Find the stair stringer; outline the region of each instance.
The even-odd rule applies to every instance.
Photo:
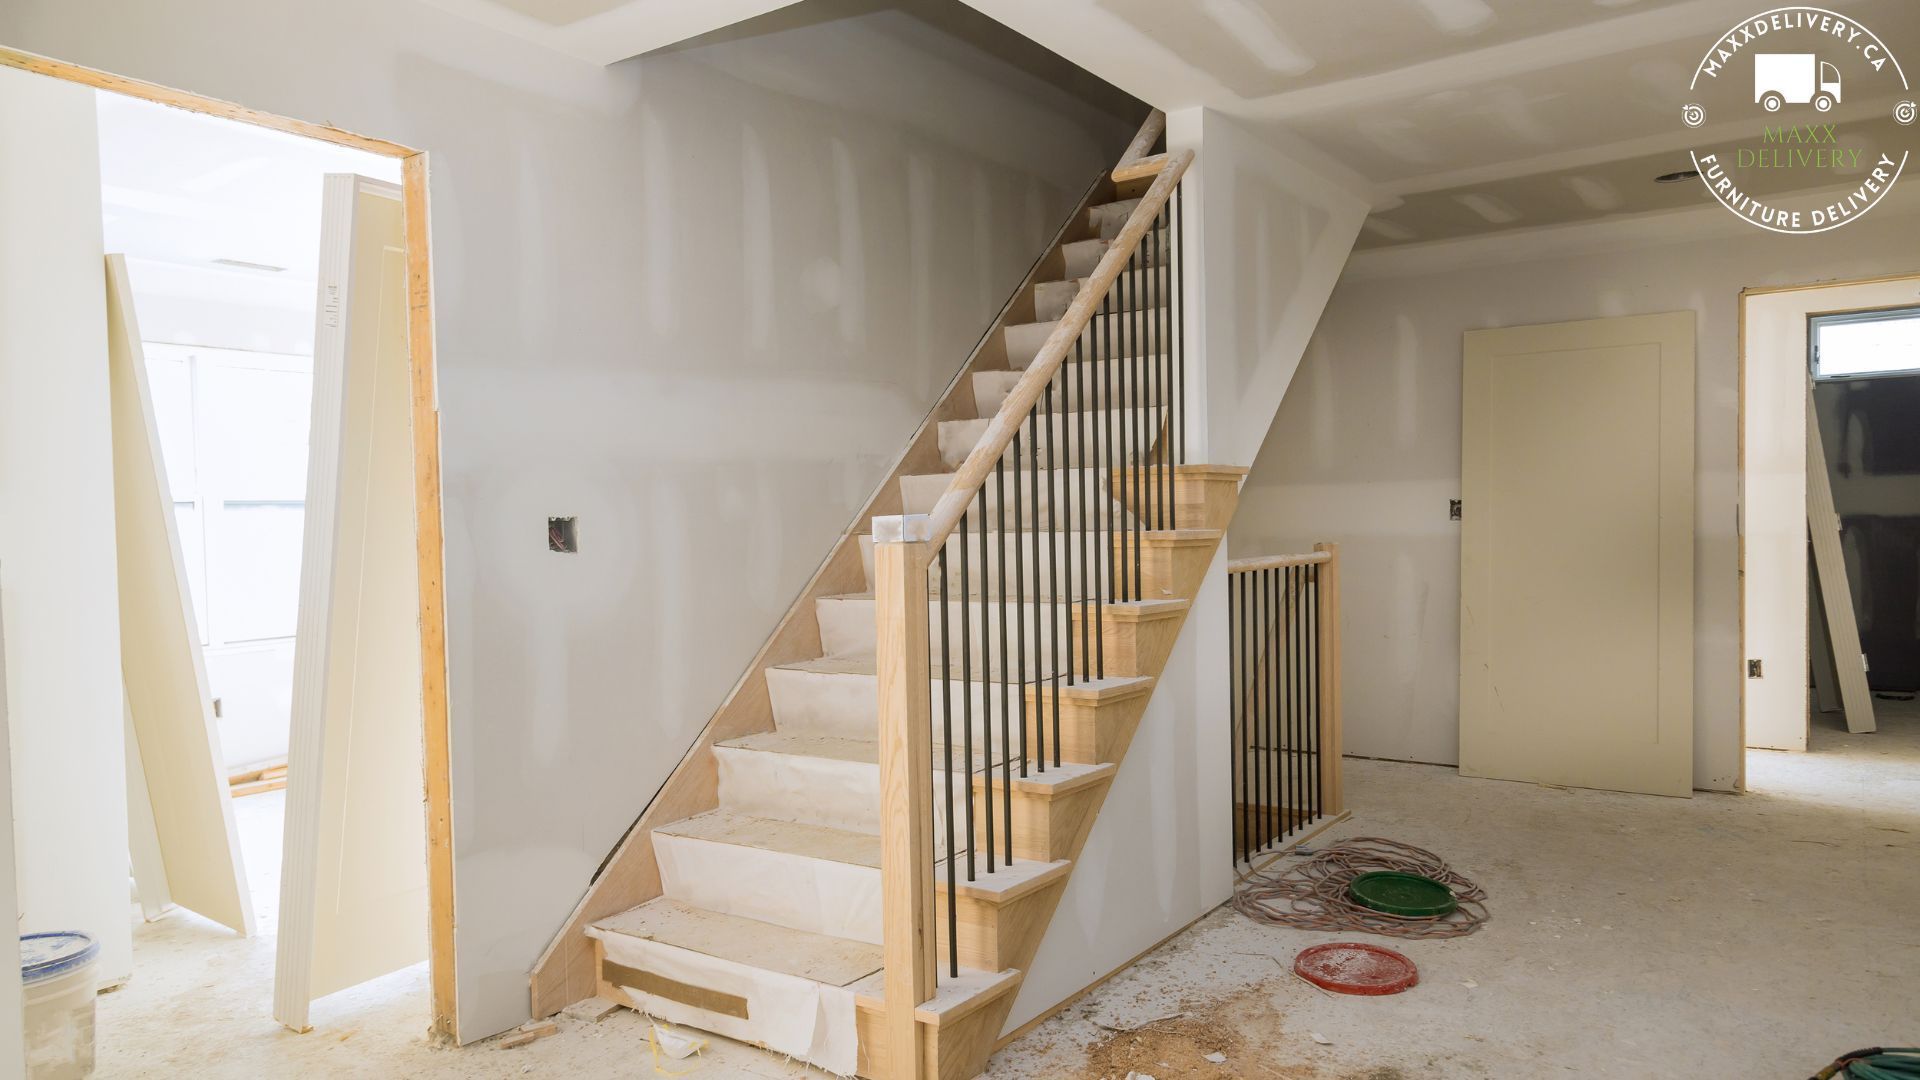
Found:
[[[531,1013],[536,1019],[552,1015],[569,1004],[596,994],[599,983],[593,940],[586,932],[593,923],[661,896],[664,889],[652,842],[652,830],[719,807],[718,773],[713,746],[728,740],[775,729],[766,673],[768,668],[822,656],[815,604],[824,597],[860,592],[868,587],[860,548],[873,517],[902,514],[901,478],[945,471],[938,443],[941,423],[976,418],[972,375],[1009,369],[1005,329],[1038,321],[1036,295],[1039,285],[1067,276],[1067,245],[1098,237],[1098,227],[1090,222],[1091,207],[1116,199],[1119,190],[1103,170],[973,350],[887,474],[850,524],[684,755],[585,888],[581,900],[529,973]]]

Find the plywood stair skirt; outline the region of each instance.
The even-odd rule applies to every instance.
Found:
[[[542,1017],[595,993],[660,1018],[756,1044],[843,1075],[974,1077],[990,1054],[1235,505],[1244,469],[1161,463],[1129,465],[1175,500],[1179,529],[1140,528],[1140,598],[1103,605],[1104,678],[1083,678],[1061,697],[1060,765],[1031,773],[993,795],[1017,861],[956,885],[957,942],[948,940],[946,878],[931,866],[948,855],[929,790],[979,788],[988,760],[978,755],[926,780],[911,763],[942,760],[927,744],[929,699],[940,696],[939,640],[913,612],[945,599],[983,619],[988,568],[977,562],[971,592],[939,579],[935,545],[913,543],[954,504],[965,510],[987,480],[980,520],[995,522],[996,500],[1015,498],[989,481],[1009,426],[1062,404],[1034,397],[1071,354],[1059,342],[1147,302],[1122,271],[1155,247],[1154,228],[1192,154],[1148,156],[1164,121],[1156,112],[1116,170],[1099,178],[745,675],[608,863],[532,975],[533,1015]],[[1127,402],[1081,395],[1091,423],[1132,423],[1167,441],[1170,398],[1142,392]],[[1110,520],[1141,526],[1136,494],[1098,470],[1083,479]],[[1053,485],[1020,513],[998,517],[1016,543],[1041,544]],[[1005,670],[976,653],[970,679],[947,693],[1001,701]],[[1039,591],[1037,578],[1015,603],[1023,610],[1067,604],[1079,619],[1087,607]],[[1015,465],[1014,486],[1037,482],[1027,465]],[[877,539],[866,531],[877,517],[896,534]],[[1035,679],[1011,690],[1031,703]],[[943,960],[957,943],[959,977]]]

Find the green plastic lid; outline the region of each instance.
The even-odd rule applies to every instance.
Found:
[[[1359,875],[1349,884],[1348,893],[1353,901],[1367,908],[1402,917],[1439,917],[1451,913],[1457,906],[1457,901],[1451,889],[1440,881],[1412,874],[1390,871],[1380,871]]]

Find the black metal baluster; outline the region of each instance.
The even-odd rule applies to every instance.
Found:
[[[1131,435],[1127,456],[1127,507],[1133,513],[1133,600],[1147,600],[1140,579],[1140,547],[1146,538],[1146,499],[1139,462],[1144,455],[1140,449],[1144,427],[1140,422],[1146,413],[1145,387],[1140,377],[1140,247],[1135,245],[1127,274],[1127,300],[1132,303],[1120,314],[1127,329],[1127,348],[1123,348],[1131,390],[1133,409],[1127,413]]]
[[[1305,566],[1293,567],[1290,576],[1287,610],[1290,647],[1288,651],[1288,661],[1291,674],[1290,715],[1291,749],[1298,751],[1298,730],[1301,713],[1302,689],[1301,650],[1299,634],[1300,594]],[[1299,772],[1300,756],[1297,752],[1291,755],[1293,767],[1291,774],[1293,790],[1290,794],[1290,804],[1297,814],[1300,801],[1299,794],[1304,785],[1304,777]]]
[[[972,725],[971,601],[968,556],[968,515],[963,513],[958,523],[961,608],[960,648],[962,668],[962,714],[963,766],[966,776],[964,798],[967,846],[966,853],[967,881],[975,881],[975,859],[976,839],[972,785],[973,750]]]
[[[1089,465],[1097,459],[1097,451],[1089,441],[1088,420],[1087,374],[1085,363],[1076,363],[1073,375],[1081,405],[1078,428],[1080,454],[1079,487],[1079,518],[1080,566],[1079,597],[1082,627],[1080,656],[1084,665],[1091,654],[1095,660],[1088,670],[1091,677],[1104,679],[1103,626],[1092,625],[1100,615],[1098,600],[1093,594],[1089,562],[1097,553],[1098,522],[1089,523]],[[1096,638],[1099,646],[1097,652],[1089,644],[1089,634]],[[1096,414],[1093,441],[1098,442],[1098,421]],[[1076,344],[1076,361],[1080,360],[1080,351]]]
[[[1162,253],[1156,272],[1161,303],[1156,309],[1156,318],[1160,325],[1160,349],[1155,357],[1162,392],[1159,401],[1161,409],[1161,436],[1158,457],[1161,466],[1163,527],[1175,529],[1175,506],[1177,493],[1173,459],[1174,415],[1171,403],[1173,398],[1172,357],[1174,345],[1171,332],[1171,266],[1173,257],[1170,212],[1167,206],[1162,207],[1158,224],[1166,231],[1156,234],[1161,237]],[[1177,197],[1177,191],[1170,195],[1170,200]]]
[[[1099,375],[1097,382],[1105,382],[1102,394],[1101,418],[1105,436],[1101,457],[1101,480],[1105,487],[1101,517],[1105,527],[1105,541],[1100,548],[1107,574],[1105,598],[1110,601],[1119,599],[1115,550],[1117,540],[1114,517],[1118,496],[1118,471],[1115,466],[1115,397],[1114,375],[1108,352],[1102,345],[1107,335],[1105,311],[1107,301],[1103,296],[1100,341],[1096,341],[1096,359]]]
[[[1311,592],[1310,597],[1310,624],[1307,631],[1309,650],[1312,694],[1307,741],[1309,752],[1309,777],[1311,795],[1309,802],[1312,818],[1317,820],[1321,814],[1322,796],[1319,749],[1322,685],[1320,677],[1320,567],[1317,563],[1312,568],[1310,575]]]
[[[951,657],[949,635],[949,594],[947,553],[944,542],[937,559],[940,587],[940,630],[942,710],[945,793],[945,833],[947,857],[947,909],[950,975],[958,979],[957,890],[956,873],[957,859],[953,770],[953,742],[951,676]]]
[[[1010,801],[1012,745],[1009,727],[1009,677],[1012,673],[1008,652],[1007,552],[1005,522],[1006,505],[1004,475],[1005,453],[995,463],[996,498],[999,529],[995,537],[998,556],[998,608],[999,652],[998,683],[1000,688],[1001,757],[1004,764],[1003,775],[1006,780],[1006,796]],[[1009,843],[1007,862],[1011,863],[1011,815],[1009,802],[1008,812],[1002,819],[1003,831]],[[988,768],[991,775],[992,763],[990,758]]]
[[[1176,187],[1173,194],[1174,208],[1172,227],[1173,232],[1174,264],[1173,274],[1176,304],[1174,338],[1176,353],[1176,393],[1172,408],[1180,426],[1173,441],[1176,465],[1185,464],[1186,450],[1184,443],[1188,421],[1184,411],[1185,394],[1184,287],[1184,249],[1180,238],[1183,225],[1183,213],[1180,190]]]
[[[996,871],[995,830],[993,792],[993,751],[992,696],[990,688],[994,677],[992,670],[992,623],[987,610],[987,598],[990,593],[989,577],[992,568],[988,545],[987,488],[984,481],[978,491],[978,505],[980,513],[979,546],[982,586],[979,602],[982,639],[981,660],[982,681],[981,708],[983,721],[981,733],[984,761],[984,844],[986,852],[986,870],[990,875]],[[966,601],[971,607],[975,600],[970,596]],[[969,785],[971,797],[971,761],[969,761],[970,777]]]
[[[1064,442],[1056,442],[1053,383],[1049,382],[1046,391],[1048,407],[1046,426],[1049,449],[1047,487],[1049,503],[1047,514],[1047,539],[1050,550],[1048,556],[1051,578],[1055,585],[1053,592],[1058,594],[1057,538],[1059,534],[1062,506],[1060,487],[1057,477],[1055,446],[1064,447]],[[1056,766],[1060,763],[1060,692],[1062,672],[1059,644],[1060,635],[1056,609],[1049,606],[1046,610],[1051,661],[1048,671],[1051,715]],[[1047,717],[1036,715],[1036,724],[1044,727]],[[1066,674],[1070,685],[1072,665],[1069,658]],[[1068,648],[1071,652],[1071,638],[1069,632]],[[1062,407],[1067,406],[1063,394]],[[1036,619],[1041,614],[1037,606]],[[1076,351],[1080,340],[1076,338]]]
[[[1238,662],[1239,677],[1234,688],[1242,719],[1240,736],[1241,762],[1241,788],[1242,846],[1251,862],[1255,828],[1252,810],[1255,803],[1255,785],[1250,691],[1252,679],[1247,654],[1247,612],[1250,580],[1256,575],[1252,573],[1241,573],[1234,591],[1237,611],[1234,655]]]
[[[1026,622],[1022,606],[1026,603],[1027,592],[1025,587],[1024,556],[1018,529],[1023,519],[1024,500],[1018,470],[1023,461],[1031,468],[1033,463],[1021,455],[1021,439],[1017,428],[1011,444],[1016,470],[1014,480],[1014,525],[1013,546],[1015,566],[1014,617],[1016,631],[1015,660],[1014,704],[1018,721],[1020,766],[1020,776],[1027,777],[1027,746],[1028,742],[1026,692]],[[1033,419],[1036,413],[1030,408],[1029,419]]]
[[[1164,300],[1160,291],[1159,268],[1162,257],[1159,219],[1157,215],[1148,233],[1148,256],[1142,271],[1145,277],[1146,308],[1143,356],[1146,372],[1148,410],[1143,419],[1147,432],[1147,441],[1143,448],[1148,464],[1149,501],[1152,505],[1152,521],[1154,529],[1164,529],[1164,501],[1159,470],[1152,470],[1152,463],[1157,462],[1160,425],[1154,418],[1162,409],[1164,399],[1159,380],[1158,356],[1164,345],[1159,318],[1159,311]]]
[[[1270,847],[1279,834],[1278,807],[1282,797],[1283,780],[1280,768],[1279,697],[1277,682],[1277,654],[1280,644],[1276,630],[1275,596],[1281,571],[1269,570],[1264,573],[1259,622],[1264,648],[1262,665],[1266,731],[1265,738],[1268,788],[1265,803],[1265,827],[1262,833]]]
[[[1040,690],[1047,669],[1044,657],[1040,623],[1041,609],[1038,602],[1039,597],[1053,590],[1052,583],[1044,591],[1040,584],[1042,565],[1039,548],[1040,526],[1042,511],[1040,480],[1043,468],[1050,471],[1053,467],[1051,446],[1043,453],[1041,449],[1042,413],[1031,412],[1033,459],[1030,463],[1030,478],[1032,517],[1024,523],[1029,533],[1035,581],[1034,629],[1035,677],[1031,686],[1023,685],[1020,690],[1023,704],[1031,698],[1030,716],[1033,728],[1035,754],[1041,773],[1046,769],[1044,709],[1046,704]],[[1052,383],[1045,390],[1044,408],[1049,411],[1053,408]]]

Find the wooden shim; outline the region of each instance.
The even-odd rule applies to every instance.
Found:
[[[125,258],[114,254],[106,260],[109,377],[112,397],[115,523],[118,552],[122,662],[127,706],[141,761],[153,827],[165,869],[166,893],[173,902],[249,936],[255,926],[202,655],[188,591],[184,559],[172,506]]]
[[[1867,682],[1865,664],[1840,538],[1839,520],[1835,511],[1824,445],[1809,383],[1806,412],[1807,512],[1809,533],[1818,577],[1824,617],[1849,733],[1872,733],[1876,728],[1871,694]]]

